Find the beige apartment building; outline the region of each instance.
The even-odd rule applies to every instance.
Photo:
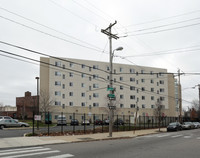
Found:
[[[70,113],[103,114],[107,114],[109,110],[108,107],[109,100],[107,96],[110,92],[107,90],[109,83],[109,63],[96,61],[74,59],[58,58],[51,58],[41,57],[40,72],[40,92],[46,93],[52,101],[50,111],[59,112]],[[117,90],[115,91],[116,99],[113,104],[116,106],[115,114],[122,115],[133,115],[136,111],[136,107],[139,107],[138,115],[143,116],[153,116],[157,100],[160,100],[165,109],[162,115],[165,116],[178,116],[178,108],[179,106],[177,100],[177,83],[173,75],[174,74],[168,74],[166,69],[157,68],[113,63],[113,86]],[[39,95],[41,99],[43,96]]]

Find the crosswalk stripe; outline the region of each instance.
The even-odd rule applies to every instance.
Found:
[[[74,155],[68,154],[62,154],[64,155],[60,155],[47,157],[45,158],[63,158],[74,157]]]
[[[18,151],[23,150],[36,149],[40,149],[44,147],[30,147],[28,148],[24,148],[12,149],[4,150],[0,150],[0,154],[3,152]]]
[[[41,151],[50,150],[50,148],[43,148],[39,149],[35,149],[25,150],[20,151],[8,152],[1,152],[0,156],[1,154],[1,156],[15,154],[24,153],[33,152],[37,152]]]
[[[169,134],[164,134],[166,135],[160,135],[156,137],[160,137],[158,138],[169,136]]]
[[[61,151],[58,150],[55,150],[51,151],[39,152],[33,153],[23,154],[19,155],[15,155],[11,156],[1,157],[2,158],[16,158],[20,157],[18,158],[24,157],[38,155],[44,154],[57,153]]]
[[[175,135],[173,136],[171,137],[173,138],[180,137],[184,135]]]

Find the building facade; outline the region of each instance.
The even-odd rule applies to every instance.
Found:
[[[46,93],[50,97],[53,102],[51,110],[59,112],[78,113],[82,113],[101,114],[108,113],[108,106],[109,100],[107,96],[110,92],[107,90],[109,83],[109,63],[95,61],[74,59],[56,58],[49,58],[41,57],[40,72],[40,92]],[[117,109],[114,111],[119,115],[132,115],[136,112],[136,107],[139,107],[139,115],[144,116],[153,116],[157,100],[159,99],[164,107],[163,116],[177,116],[176,94],[174,74],[168,74],[166,69],[121,64],[113,63],[113,86],[115,89],[116,100],[113,102]]]
[[[23,97],[16,97],[16,101],[17,113],[17,118],[22,119],[32,119],[33,117],[33,111],[35,111],[35,115],[39,110],[39,109],[37,105],[37,96],[31,96],[31,92],[27,91],[26,93],[25,91],[25,96]]]

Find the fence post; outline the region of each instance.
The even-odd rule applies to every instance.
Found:
[[[93,114],[93,133],[95,133],[95,114]]]
[[[140,119],[140,115],[139,117],[139,130],[141,129],[141,125],[140,122],[141,124]]]
[[[75,133],[75,122],[73,125],[73,133]],[[75,121],[75,113],[73,113],[73,118]]]
[[[49,110],[48,113],[48,137],[49,135],[49,121],[50,123],[49,118]],[[46,117],[46,112],[45,115]]]
[[[63,135],[63,112],[61,112],[61,132]]]
[[[129,116],[129,132],[130,130],[130,114]]]
[[[103,113],[102,116],[102,134],[103,132],[103,123],[104,125],[103,118]]]
[[[119,121],[118,118],[118,114],[117,117],[117,133],[118,131],[118,125]]]
[[[33,109],[33,117],[32,122],[33,126],[32,131],[32,135],[34,135],[34,116],[35,114]]]
[[[146,117],[144,115],[144,129],[145,129]]]
[[[85,125],[86,127],[85,118],[85,112],[84,114],[84,133],[86,133],[86,132]]]

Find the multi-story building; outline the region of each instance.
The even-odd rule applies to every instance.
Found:
[[[109,83],[109,63],[96,61],[72,59],[58,58],[49,58],[41,57],[40,74],[40,92],[44,92],[52,99],[53,103],[52,107],[53,111],[73,113],[87,113],[98,114],[107,113],[109,100],[107,96],[110,93],[107,90]],[[153,116],[154,110],[156,107],[156,103],[158,99],[161,101],[165,109],[163,113],[164,116],[177,116],[176,107],[177,109],[175,94],[175,80],[173,74],[169,74],[166,69],[131,65],[113,63],[113,85],[116,89],[115,93],[116,97],[114,104],[117,109],[115,112],[120,115],[131,115],[135,113],[137,105],[139,108],[139,114],[143,116]]]

